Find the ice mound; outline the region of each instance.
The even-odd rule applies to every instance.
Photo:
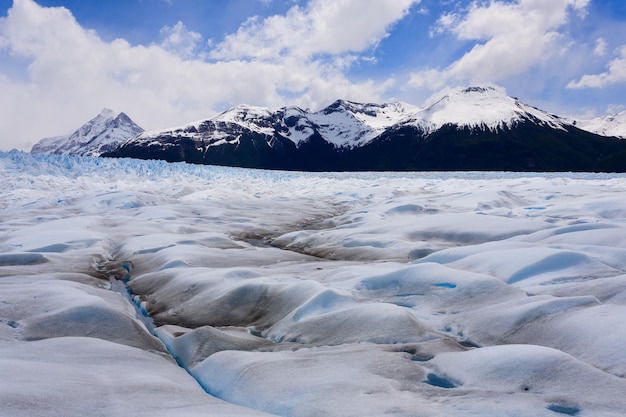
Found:
[[[244,405],[280,415],[298,416],[315,415],[375,416],[389,413],[422,416],[512,415],[555,416],[554,411],[573,410],[581,414],[617,416],[625,406],[621,393],[625,385],[623,379],[610,376],[557,350],[531,345],[512,345],[460,351],[439,342],[432,346],[408,345],[398,346],[395,351],[385,351],[374,345],[323,347],[270,353],[225,351],[211,356],[191,370],[210,392],[236,404]],[[589,397],[589,388],[600,390],[597,397]],[[272,386],[262,382],[272,380]],[[570,383],[576,384],[576,388],[570,389]]]
[[[547,409],[554,411],[555,405],[565,408],[577,409],[584,414],[601,415],[618,412],[624,409],[626,403],[621,393],[626,387],[626,381],[606,374],[557,350],[539,346],[513,345],[497,346],[462,352],[441,353],[425,365],[441,378],[450,381],[452,385],[462,390],[481,391],[511,395],[521,395],[529,397],[529,403],[543,401]],[[588,390],[591,385],[598,394],[592,401],[588,401]]]
[[[304,318],[298,317],[300,310],[282,320],[262,334],[277,342],[287,341],[308,344],[318,344],[333,345],[347,343],[367,342],[384,344],[391,343],[401,343],[425,341],[439,337],[429,328],[418,320],[409,312],[405,309],[391,304],[381,303],[371,303],[364,305],[360,305],[317,313]],[[316,299],[308,302],[302,308],[311,308],[310,303],[317,303],[321,300]]]
[[[47,262],[47,258],[39,253],[12,253],[8,254],[0,254],[0,266],[9,266],[26,265],[30,265],[40,263]]]
[[[213,326],[254,326],[262,328],[269,327],[284,317],[313,294],[322,291],[323,287],[318,283],[293,279],[281,282],[273,282],[256,273],[230,270],[217,272],[211,269],[197,268],[182,268],[178,270],[167,270],[143,275],[133,279],[130,283],[133,292],[146,303],[147,308],[157,323],[177,324],[192,328],[208,325]]]
[[[164,342],[171,353],[186,369],[190,369],[214,353],[227,350],[237,350],[250,351],[273,347],[274,343],[264,338],[249,334],[246,329],[238,328],[226,328],[220,329],[210,326],[203,326],[192,330],[179,326],[165,325],[157,328],[156,335]]]
[[[135,317],[134,309],[118,294],[106,289],[89,286],[82,283],[60,280],[35,281],[28,283],[6,283],[0,279],[0,285],[3,295],[3,301],[0,305],[0,316],[14,327],[14,340],[25,341],[71,336],[94,337],[148,350],[164,350],[162,344],[148,333],[142,325]]]
[[[23,343],[0,342],[0,370],[3,380],[0,396],[2,414],[14,417],[29,417],[35,415],[59,417],[90,415],[113,415],[139,417],[158,416],[169,417],[173,415],[186,417],[207,416],[262,416],[266,414],[228,404],[208,395],[180,368],[167,356],[161,353],[148,353],[143,350],[99,339],[78,337],[59,337]]]

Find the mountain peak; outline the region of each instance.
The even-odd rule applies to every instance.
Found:
[[[492,87],[473,86],[465,88],[459,88],[452,90],[419,113],[416,118],[412,119],[412,124],[420,124],[425,131],[434,131],[445,125],[454,125],[461,128],[482,129],[494,131],[510,127],[522,121],[532,121],[536,123],[548,125],[557,129],[563,129],[564,122],[557,117],[525,104],[513,97],[508,96],[504,90]]]
[[[499,91],[492,87],[471,86],[471,87],[464,88],[460,91],[465,94],[470,93],[486,93]]]
[[[470,87],[461,87],[450,90],[447,94],[443,95],[440,100],[475,100],[479,101],[486,100],[504,100],[508,101],[516,99],[507,95],[505,90],[488,86],[472,86]]]
[[[256,117],[256,116],[269,114],[271,111],[269,108],[265,107],[246,104],[241,104],[224,111],[214,118],[217,120],[229,120],[233,118],[244,119],[251,117]]]
[[[572,123],[582,129],[598,134],[606,136],[614,136],[626,139],[626,110],[619,113],[588,119],[573,120]]]
[[[626,148],[626,142],[602,137],[577,129],[565,120],[526,104],[497,87],[474,86],[447,90],[439,94],[439,99],[425,108],[398,102],[386,103],[362,103],[341,99],[314,113],[291,105],[275,110],[247,105],[237,106],[214,117],[183,126],[141,134],[104,156],[154,158],[175,161],[274,169],[321,170],[420,170],[424,169],[485,170],[576,170],[616,169],[621,159],[612,160],[602,153],[611,147],[607,153]],[[601,151],[579,152],[580,146]]]
[[[42,139],[32,147],[31,153],[39,154],[43,153],[86,156],[96,156],[114,149],[119,145],[144,131],[124,113],[116,114],[112,109],[104,108],[97,116],[90,120],[71,134],[67,136],[60,136]]]
[[[367,118],[394,119],[395,122],[400,118],[405,116],[410,113],[418,110],[421,108],[406,103],[398,102],[391,102],[379,104],[377,103],[362,103],[340,99],[335,101],[330,105],[319,112],[327,115],[340,111],[350,113],[363,121]]]
[[[343,99],[337,99],[323,110],[329,112],[342,109],[347,110],[353,109],[355,106],[361,106],[365,105],[362,103],[358,103],[350,101]]]
[[[361,103],[340,98],[318,112],[311,112],[292,105],[273,111],[265,107],[240,105],[225,111],[215,117],[193,123],[193,127],[185,126],[158,131],[148,132],[137,139],[153,143],[153,139],[160,136],[175,137],[200,135],[202,147],[218,146],[224,143],[237,143],[243,132],[253,132],[270,139],[278,135],[292,142],[298,147],[320,138],[334,147],[348,149],[365,145],[377,138],[385,131],[394,127],[413,126],[428,134],[448,124],[461,129],[503,130],[523,121],[545,124],[562,130],[564,122],[542,111],[526,105],[514,98],[507,96],[504,90],[489,86],[473,86],[450,90],[437,101],[425,108],[399,102],[381,103]]]
[[[115,112],[111,109],[104,107],[97,117],[108,118],[113,118],[115,114]]]

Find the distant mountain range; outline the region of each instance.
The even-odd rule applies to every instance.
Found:
[[[32,147],[31,154],[53,154],[87,156],[99,156],[103,153],[113,151],[132,138],[144,131],[124,113],[117,113],[105,108],[100,114],[69,135],[44,138]]]
[[[81,129],[94,133],[96,128],[84,129],[88,125],[105,126],[93,120],[66,139],[48,138],[33,147],[33,152],[68,153],[114,157],[128,157],[257,168],[323,171],[364,170],[497,170],[522,171],[626,171],[626,141],[614,136],[626,136],[626,113],[592,120],[573,120],[558,117],[528,105],[493,88],[472,87],[451,91],[428,107],[422,108],[404,103],[366,104],[340,100],[317,112],[310,112],[297,107],[284,107],[274,111],[267,108],[243,105],[233,108],[214,117],[178,127],[131,134],[130,123],[139,128],[124,114],[129,123],[118,123],[116,134],[106,133],[108,128],[91,139],[89,135],[75,136]],[[110,141],[100,146],[100,138],[108,137],[122,140],[114,144]]]
[[[617,114],[598,117],[597,118],[577,120],[570,120],[572,124],[584,130],[590,131],[590,132],[605,136],[614,136],[626,139],[626,111],[623,111]]]

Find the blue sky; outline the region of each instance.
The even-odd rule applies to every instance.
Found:
[[[69,133],[106,107],[125,112],[146,129],[168,127],[211,116],[231,106],[244,103],[276,108],[292,104],[317,110],[340,98],[358,101],[403,101],[421,106],[451,87],[494,83],[529,104],[560,115],[590,117],[626,110],[626,3],[622,0],[498,0],[487,1],[363,0],[0,0],[0,118],[0,149],[27,149],[41,137]]]

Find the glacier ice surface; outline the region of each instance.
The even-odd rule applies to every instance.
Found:
[[[0,391],[1,415],[209,416],[213,415],[360,416],[393,414],[411,416],[622,416],[626,411],[626,365],[624,316],[626,303],[626,184],[624,174],[467,172],[311,173],[252,170],[158,162],[24,154],[16,151],[0,153]],[[126,275],[133,300],[154,319],[154,336],[136,316],[130,301],[114,291],[114,277]]]

